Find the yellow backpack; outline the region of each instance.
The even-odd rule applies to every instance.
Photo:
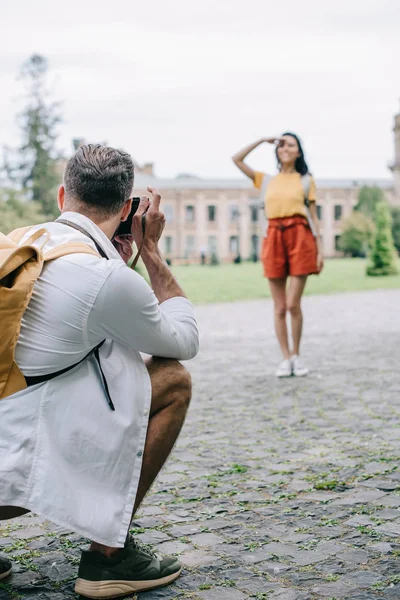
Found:
[[[84,243],[68,243],[61,245],[44,254],[43,249],[50,237],[50,233],[43,228],[36,231],[21,245],[18,244],[31,227],[26,227],[15,230],[7,236],[0,232],[0,400],[26,388],[28,383],[15,362],[15,351],[21,327],[22,318],[31,298],[34,286],[42,271],[44,263],[72,253],[85,253],[100,256],[96,251]],[[39,249],[31,245],[37,240],[43,236],[45,240]]]

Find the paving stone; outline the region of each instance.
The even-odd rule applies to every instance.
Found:
[[[52,553],[44,554],[33,561],[39,568],[40,573],[54,582],[58,582],[63,581],[76,574],[77,569],[67,560],[65,558],[63,554],[57,552],[50,552]]]
[[[304,359],[313,367],[308,378],[277,380],[273,373],[279,357],[273,330],[273,312],[270,300],[197,307],[203,347],[198,357],[187,364],[194,382],[193,400],[183,431],[159,480],[154,484],[136,520],[136,526],[145,529],[139,539],[152,544],[163,554],[179,554],[184,566],[182,576],[170,587],[140,594],[138,600],[185,598],[247,599],[268,596],[268,600],[377,600],[400,599],[399,584],[378,589],[399,571],[398,545],[400,518],[400,470],[396,471],[400,454],[400,375],[397,364],[400,320],[392,319],[400,302],[400,289],[303,298],[307,322],[304,341]],[[4,594],[31,600],[75,600],[73,588],[81,548],[89,543],[79,535],[29,514],[0,526],[0,546],[21,554]],[[28,570],[30,559],[38,571]],[[30,558],[25,549],[35,552]]]
[[[400,495],[388,494],[385,497],[381,498],[372,503],[375,504],[390,507],[400,507]]]
[[[194,548],[189,544],[183,543],[179,541],[168,541],[158,545],[157,547],[160,553],[167,555],[172,554],[172,555],[179,554]]]
[[[199,550],[194,550],[192,551],[186,552],[180,556],[180,561],[185,565],[189,567],[194,567],[207,565],[211,565],[219,561],[219,556],[214,556],[208,552],[203,551]]]
[[[342,583],[340,580],[335,582],[323,584],[312,587],[311,590],[313,593],[326,598],[344,599],[348,600],[351,598],[350,594],[358,589],[357,584],[353,585],[350,585],[346,583]]]
[[[365,570],[361,570],[363,571],[353,572],[342,577],[341,580],[342,583],[347,583],[350,585],[355,585],[357,584],[360,589],[368,588],[381,581],[384,579],[383,576],[378,573]]]
[[[145,543],[154,544],[158,544],[167,541],[171,540],[170,536],[164,532],[156,530],[150,530],[143,534],[135,535],[135,538]]]
[[[304,595],[300,592],[294,590],[286,589],[281,589],[268,596],[268,600],[302,600],[303,597],[304,599]]]
[[[345,523],[343,524],[354,527],[363,526],[371,526],[375,524],[373,520],[371,520],[368,516],[364,515],[358,515],[354,517],[343,522]]]
[[[196,524],[192,524],[194,525],[190,525],[174,526],[172,527],[168,530],[170,534],[174,537],[188,536],[201,532],[201,527]]]
[[[389,543],[381,542],[377,542],[379,543],[374,543],[369,545],[368,548],[372,549],[383,554],[388,554],[393,551],[392,550],[392,545]]]
[[[204,600],[246,600],[248,597],[242,592],[233,588],[216,587],[209,590],[198,592],[198,597]]]
[[[400,523],[396,523],[391,521],[388,521],[388,522],[377,527],[375,527],[375,530],[382,533],[392,536],[399,536],[400,534]]]
[[[385,496],[382,492],[374,490],[368,490],[364,491],[360,490],[355,493],[347,494],[340,497],[336,500],[332,502],[332,505],[337,506],[349,505],[364,504],[379,500],[379,502],[384,501]]]
[[[381,520],[391,520],[395,519],[400,518],[400,512],[399,510],[391,509],[384,509],[380,511],[376,511],[373,516]]]
[[[340,556],[341,560],[346,563],[357,564],[366,564],[369,559],[369,555],[367,551],[361,550],[350,550],[345,552]]]
[[[387,598],[393,600],[398,600],[400,597],[400,584],[396,584],[398,585],[394,585],[385,591],[385,598]]]
[[[41,528],[39,527],[28,527],[23,529],[19,529],[10,533],[10,537],[23,540],[37,537],[42,536],[44,536],[46,532]]]
[[[224,538],[212,533],[200,533],[189,537],[191,543],[201,547],[210,547],[212,548],[224,542]]]

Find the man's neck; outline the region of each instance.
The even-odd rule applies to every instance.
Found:
[[[116,218],[112,218],[107,220],[101,220],[97,219],[95,215],[88,212],[80,210],[76,207],[70,207],[62,211],[62,215],[65,212],[75,212],[84,216],[89,219],[105,234],[108,239],[112,240],[112,239],[119,224],[119,219],[116,223]]]

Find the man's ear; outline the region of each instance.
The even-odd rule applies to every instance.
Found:
[[[126,221],[130,213],[132,206],[132,199],[129,199],[124,206],[121,215],[121,221]]]
[[[63,185],[60,185],[60,186],[58,190],[57,201],[60,212],[63,212],[65,199],[65,189]]]

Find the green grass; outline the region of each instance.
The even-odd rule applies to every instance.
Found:
[[[178,266],[173,267],[173,272],[191,301],[196,304],[237,301],[270,297],[268,282],[263,276],[261,263],[252,263],[244,262],[238,265],[228,264],[216,266],[202,265]],[[369,277],[365,276],[366,261],[362,259],[334,259],[326,260],[323,272],[318,276],[310,276],[305,290],[306,295],[323,294],[380,289],[400,289],[400,275],[381,277]]]

